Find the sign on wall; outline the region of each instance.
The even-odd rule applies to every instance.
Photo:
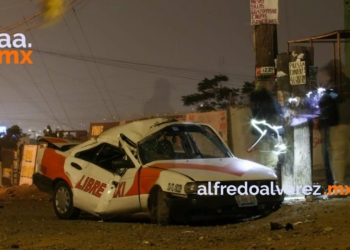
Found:
[[[90,126],[90,137],[96,137],[100,135],[103,132],[109,129],[110,128],[117,126],[122,124],[122,122],[111,122],[107,123],[91,123]]]
[[[275,68],[273,67],[256,67],[256,79],[261,80],[273,80],[275,77]]]
[[[278,0],[250,0],[251,20],[251,25],[272,24],[278,24]]]
[[[305,61],[298,61],[296,62],[290,62],[289,65],[290,83],[292,85],[297,85],[306,84],[306,70]]]
[[[102,125],[95,125],[91,127],[91,136],[94,137],[99,135],[103,132],[104,128],[104,126]]]

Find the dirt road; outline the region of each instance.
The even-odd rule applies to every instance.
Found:
[[[54,214],[50,197],[40,192],[34,187],[25,186],[13,188],[0,188],[0,249],[55,249],[59,250],[98,249],[112,250],[117,249],[180,249],[184,250],[201,249],[291,249],[350,249],[350,198],[321,200],[310,202],[286,202],[281,209],[266,217],[251,221],[237,223],[229,222],[224,224],[178,225],[162,227],[150,224],[146,217],[136,217],[110,222],[103,222],[97,218],[85,215],[74,221],[60,221]],[[270,230],[270,222],[276,222],[284,225],[288,223],[294,224],[294,230]]]

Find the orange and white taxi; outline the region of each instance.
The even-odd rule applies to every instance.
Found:
[[[260,194],[235,193],[233,188],[242,185],[259,187],[263,185],[273,187],[277,182],[277,177],[273,170],[253,162],[237,158],[231,152],[215,130],[209,125],[158,118],[134,122],[112,128],[102,133],[98,137],[74,146],[67,150],[60,150],[60,147],[47,147],[40,149],[37,159],[36,170],[33,176],[33,182],[40,189],[53,195],[53,205],[56,215],[61,219],[76,219],[82,211],[104,218],[108,218],[118,215],[148,212],[152,222],[164,225],[170,223],[174,220],[188,218],[192,216],[229,216],[238,217],[255,215],[278,208],[283,200],[283,195],[273,194]]]

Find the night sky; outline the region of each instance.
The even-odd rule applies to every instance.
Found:
[[[62,129],[88,129],[91,122],[117,121],[133,119],[153,115],[170,115],[192,111],[190,107],[183,107],[181,100],[181,96],[195,92],[197,83],[216,74],[226,74],[230,79],[228,86],[239,87],[246,81],[253,81],[255,72],[254,63],[252,27],[250,23],[249,0],[130,0],[126,1],[114,0],[76,0],[75,13],[69,8],[63,19],[52,25],[42,25],[42,15],[8,32],[12,34],[17,32],[24,33],[28,42],[32,43],[34,51],[31,57],[34,65],[0,65],[0,125],[11,126],[17,124],[27,133],[29,129],[39,131],[50,125],[54,130],[57,126]],[[279,53],[286,52],[286,41],[322,34],[343,29],[343,0],[280,0],[278,33]],[[0,26],[2,30],[36,14],[40,9],[38,1],[20,0],[0,0]],[[332,59],[332,45],[316,45],[315,50],[315,65],[321,67]]]

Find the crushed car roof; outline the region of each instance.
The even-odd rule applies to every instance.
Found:
[[[151,119],[138,121],[114,127],[107,130],[100,134],[97,139],[111,139],[115,138],[116,139],[119,134],[123,134],[136,143],[142,139],[156,131],[161,129],[167,126],[172,123],[183,124],[193,124],[192,122],[188,122],[178,121],[174,119],[158,118]]]
[[[56,149],[63,150],[67,150],[73,146],[80,144],[82,142],[67,139],[63,138],[49,137],[47,137],[42,136],[37,138],[37,141],[41,143],[47,143],[49,148],[50,147]]]

